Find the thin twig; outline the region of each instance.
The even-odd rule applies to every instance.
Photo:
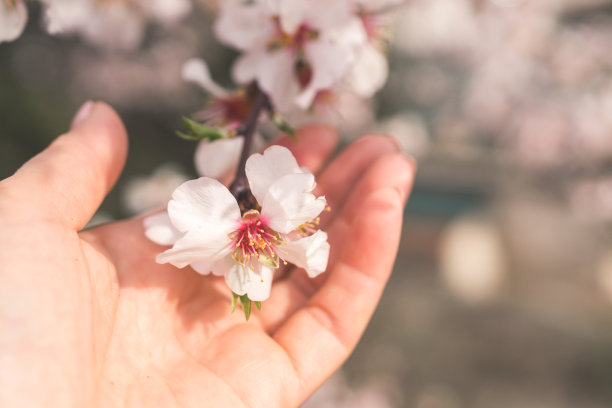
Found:
[[[248,182],[245,171],[246,162],[251,152],[255,132],[259,118],[262,112],[269,104],[267,95],[257,88],[257,95],[252,109],[247,119],[240,128],[240,133],[243,134],[244,142],[237,172],[234,181],[230,187],[230,191],[238,200],[248,192],[249,188]]]

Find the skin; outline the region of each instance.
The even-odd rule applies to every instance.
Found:
[[[330,127],[312,126],[301,129],[298,144],[285,138],[278,141],[292,150],[299,163],[318,173],[318,194],[325,194],[332,209],[321,221],[328,233],[332,249],[328,271],[311,281],[303,271],[286,268],[273,286],[271,298],[246,323],[240,309],[230,315],[230,295],[223,279],[155,263],[155,255],[165,249],[145,239],[141,217],[81,231],[119,176],[127,151],[127,135],[119,117],[108,105],[95,103],[87,116],[7,179],[0,182],[0,360],[0,407],[199,407],[203,406],[264,407],[297,407],[344,362],[358,342],[378,302],[393,265],[399,243],[403,208],[412,184],[415,163],[399,153],[395,144],[388,137],[369,135],[352,144],[321,171],[339,139]]]

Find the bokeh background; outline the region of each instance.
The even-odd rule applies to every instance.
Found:
[[[403,238],[393,276],[374,318],[353,356],[335,376],[304,405],[308,407],[520,408],[612,407],[612,42],[612,0],[410,0],[397,14],[389,53],[391,68],[388,84],[371,102],[347,106],[341,129],[346,143],[367,130],[391,133],[420,164],[414,191],[405,213]],[[204,57],[217,81],[230,86],[228,69],[235,54],[217,44],[211,35],[212,9],[202,6],[181,24],[173,27],[148,26],[144,40],[136,51],[94,47],[73,36],[48,36],[39,26],[41,11],[32,3],[30,21],[24,35],[14,43],[0,44],[0,177],[4,179],[66,129],[76,108],[87,99],[108,101],[122,114],[130,136],[130,153],[125,172],[91,224],[130,216],[161,204],[182,180],[195,176],[192,144],[174,137],[182,116],[202,108],[206,96],[180,79],[181,64],[190,57]]]

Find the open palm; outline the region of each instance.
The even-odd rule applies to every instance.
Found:
[[[312,126],[301,130],[299,144],[282,138],[279,143],[291,148],[299,163],[319,173],[319,193],[325,194],[333,210],[323,221],[332,249],[328,271],[313,281],[301,270],[286,269],[276,279],[270,299],[245,323],[242,313],[230,313],[230,293],[223,279],[155,263],[155,255],[165,249],[145,239],[141,217],[80,232],[118,177],[126,155],[126,134],[119,118],[107,105],[96,103],[87,117],[0,185],[0,383],[0,406],[88,407],[93,406],[178,407],[208,406],[297,407],[343,363],[355,346],[377,304],[392,267],[399,240],[403,206],[411,185],[415,165],[400,154],[388,137],[367,136],[350,146],[320,173],[338,138],[328,127]]]

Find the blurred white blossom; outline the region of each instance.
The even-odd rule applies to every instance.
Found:
[[[445,230],[441,239],[439,259],[443,282],[452,293],[464,301],[471,303],[476,303],[489,300],[498,294],[504,279],[506,264],[504,250],[499,231],[496,230],[495,225],[485,220],[472,217],[462,217],[453,221]]]
[[[94,45],[110,48],[131,50],[140,45],[148,22],[155,22],[165,25],[175,24],[189,13],[192,9],[192,0],[38,0],[44,6],[44,19],[47,30],[50,34],[79,34],[87,41]],[[27,12],[23,0],[2,0],[0,7],[0,41],[10,41],[15,39],[21,34],[27,18]]]
[[[26,7],[22,0],[0,0],[0,43],[7,41],[13,41],[22,34],[28,19],[28,15]]]
[[[398,114],[384,120],[375,128],[376,131],[387,134],[398,142],[403,152],[407,153],[417,158],[422,156],[427,153],[431,143],[426,125],[424,119],[416,113],[407,113],[403,114]]]
[[[163,165],[154,171],[150,176],[144,177],[136,177],[128,181],[124,188],[123,201],[125,209],[131,214],[136,214],[155,209],[164,207],[167,203],[172,193],[177,187],[188,179],[184,173],[174,166],[170,165]]]
[[[222,4],[220,14],[215,24],[215,33],[220,41],[239,50],[242,54],[233,67],[232,75],[238,83],[246,84],[256,80],[260,88],[268,94],[276,110],[285,113],[298,109],[305,110],[324,98],[317,98],[319,93],[337,92],[344,87],[361,96],[369,97],[384,84],[388,71],[386,59],[377,42],[378,33],[373,12],[365,1],[355,3],[345,0],[329,2],[318,0],[314,2],[303,0],[296,1],[280,0],[275,2],[257,1],[249,2],[229,1]]]

